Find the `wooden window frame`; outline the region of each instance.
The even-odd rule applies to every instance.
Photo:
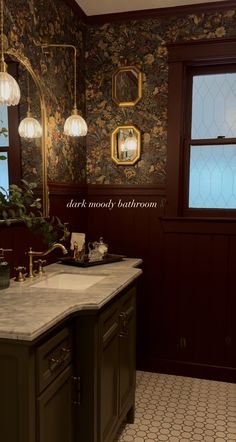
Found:
[[[193,68],[200,67],[231,65],[236,64],[236,40],[232,39],[216,39],[214,40],[205,40],[168,44],[169,79],[168,102],[168,126],[167,149],[167,199],[166,216],[175,217],[181,216],[186,217],[236,217],[236,210],[232,209],[191,209],[186,207],[188,188],[189,158],[186,155],[186,150],[184,147],[186,130],[187,132],[191,120],[184,117],[191,112],[191,101],[187,95],[189,78],[188,71]]]

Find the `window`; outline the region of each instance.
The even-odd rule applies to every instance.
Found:
[[[20,153],[20,141],[18,133],[19,117],[19,113],[18,106],[14,106],[8,107],[4,105],[0,105],[0,157],[3,159],[0,159],[0,187],[3,187],[4,189],[8,189],[11,183],[19,184],[21,176]],[[8,62],[8,72],[17,79],[17,62]]]
[[[187,127],[186,139],[187,140],[185,147],[188,150],[189,164],[187,165],[189,176],[187,188],[188,192],[188,199],[186,203],[188,208],[211,209],[236,209],[236,67],[233,67],[234,71],[232,73],[232,66],[225,66],[221,68],[213,66],[204,73],[202,68],[191,70],[189,73],[190,78],[188,95],[190,95],[191,111],[190,115],[191,119]]]
[[[167,198],[168,202],[167,215],[180,216],[217,216],[236,217],[236,55],[236,41],[222,40],[210,40],[169,45],[169,93],[168,116],[167,183]]]
[[[9,176],[8,165],[9,139],[8,116],[8,111],[7,106],[3,105],[1,106],[0,107],[0,154],[1,158],[0,165],[0,186],[5,189],[8,189],[9,185]]]

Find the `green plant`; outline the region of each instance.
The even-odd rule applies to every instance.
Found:
[[[8,192],[0,186],[0,219],[3,219],[8,226],[16,220],[23,221],[27,228],[33,232],[42,236],[42,239],[45,244],[50,245],[56,241],[61,241],[67,239],[69,233],[67,229],[60,219],[56,216],[46,218],[42,216],[41,207],[41,199],[34,194],[37,184],[33,182],[30,183],[25,180],[22,180],[22,187],[14,184],[10,184]]]

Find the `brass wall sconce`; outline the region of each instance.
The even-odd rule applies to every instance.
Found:
[[[111,139],[111,157],[114,162],[119,165],[132,165],[136,163],[140,159],[141,151],[141,135],[139,130],[135,126],[128,125],[124,126],[119,126],[112,132]]]
[[[113,74],[112,77],[112,98],[115,103],[120,107],[124,107],[135,106],[142,97],[142,75],[140,71],[134,66],[126,66],[118,68]]]

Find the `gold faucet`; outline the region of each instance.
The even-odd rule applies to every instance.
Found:
[[[41,252],[33,251],[31,246],[29,252],[28,250],[29,262],[29,271],[28,276],[29,278],[33,278],[34,277],[33,268],[33,257],[36,256],[45,256],[52,252],[54,249],[59,248],[62,250],[63,254],[67,254],[68,252],[64,245],[63,245],[60,243],[54,243],[48,250]]]

